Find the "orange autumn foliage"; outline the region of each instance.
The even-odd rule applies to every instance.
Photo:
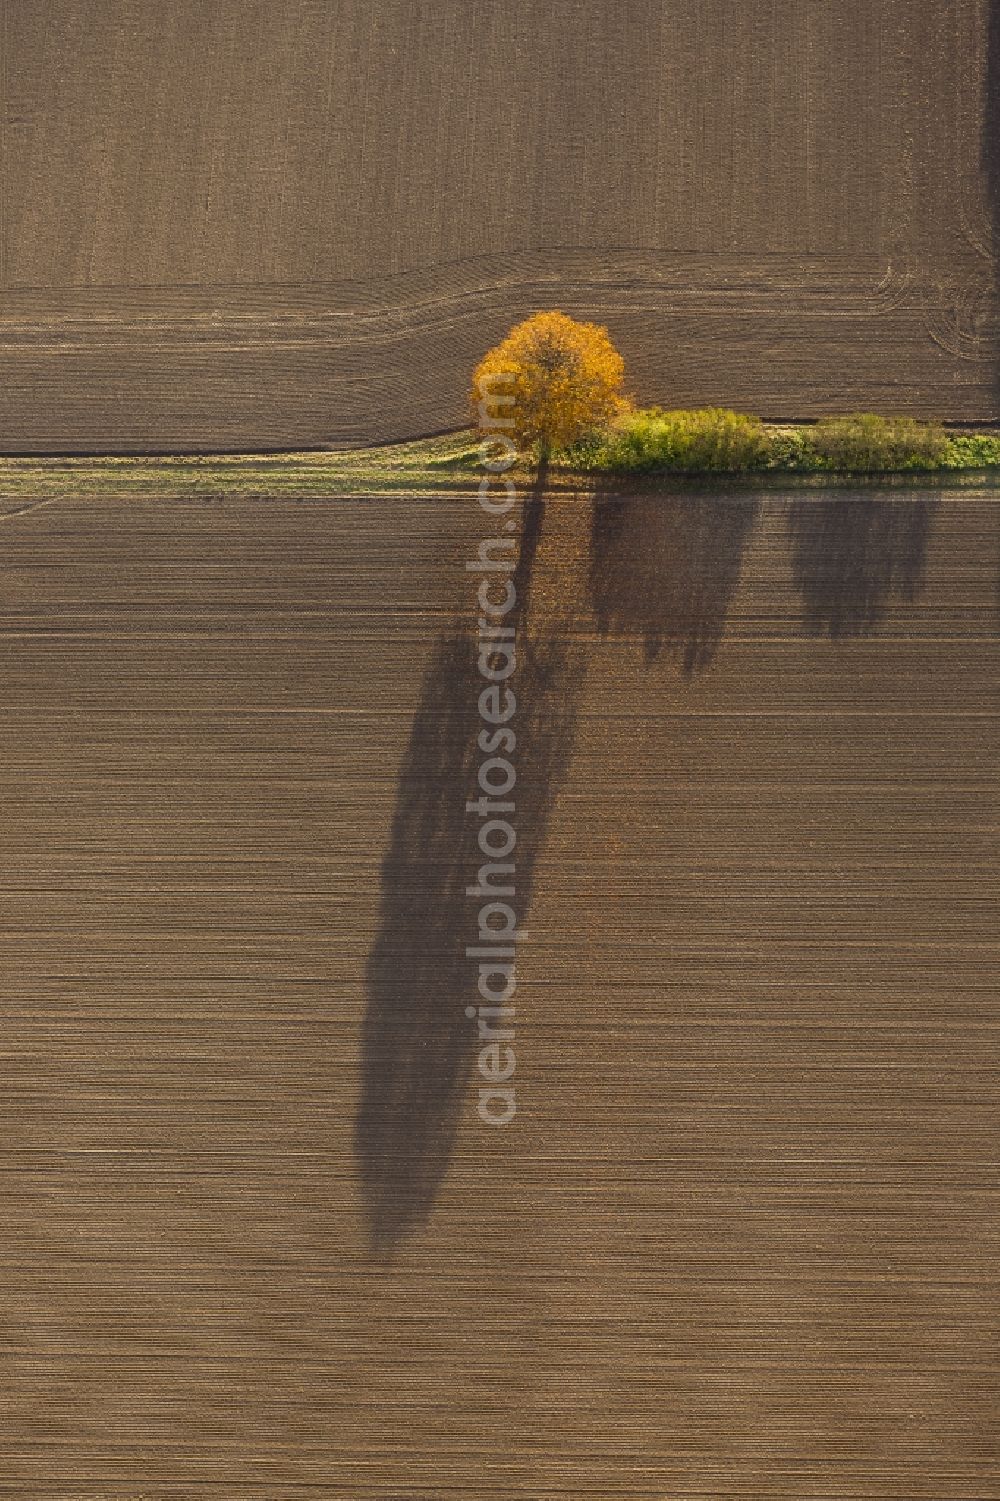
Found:
[[[558,311],[537,313],[515,327],[500,344],[487,353],[473,374],[472,403],[475,424],[484,431],[498,430],[498,423],[488,421],[490,415],[505,421],[499,429],[525,448],[537,445],[542,455],[568,446],[591,433],[607,426],[626,404],[623,394],[624,364],[604,327],[575,320]]]

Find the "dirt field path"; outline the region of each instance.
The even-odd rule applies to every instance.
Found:
[[[481,518],[472,495],[228,501],[68,499],[0,519],[5,1022],[0,1237],[3,1390],[0,1495],[21,1501],[293,1501],[584,1501],[807,1501],[980,1501],[997,1496],[997,703],[1000,507],[988,494],[802,494],[550,501],[537,540],[522,678],[524,850],[532,884],[516,1021],[520,1113],[503,1132],[479,1123],[464,1036],[461,902],[470,679],[461,646],[475,609],[464,563],[479,545]]]

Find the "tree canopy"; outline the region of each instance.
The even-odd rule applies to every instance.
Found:
[[[473,375],[472,400],[475,423],[486,432],[497,428],[496,418],[502,419],[502,429],[523,447],[537,446],[543,458],[552,450],[566,447],[594,431],[605,427],[625,405],[623,393],[624,363],[603,326],[575,320],[558,311],[537,313],[512,329],[503,341],[484,356]]]

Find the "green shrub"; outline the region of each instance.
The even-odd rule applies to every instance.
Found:
[[[650,408],[627,412],[607,430],[592,433],[562,454],[563,461],[578,470],[628,472],[647,471],[706,472],[773,471],[795,473],[821,472],[874,473],[1000,467],[1000,433],[946,434],[942,426],[906,418],[862,414],[823,420],[813,425],[765,426],[759,419],[723,409],[673,410]]]
[[[590,466],[635,471],[665,469],[687,472],[714,471],[737,471],[763,468],[767,462],[768,440],[766,431],[759,419],[723,409],[672,411],[652,408],[625,414],[600,444],[590,446]]]
[[[795,472],[814,471],[822,468],[822,462],[812,447],[807,433],[801,426],[770,429],[768,433],[768,468]]]
[[[820,421],[808,433],[808,442],[824,468],[842,471],[881,471],[934,469],[942,467],[948,457],[949,441],[943,427],[903,417],[885,417],[864,413]]]
[[[948,453],[945,462],[947,468],[954,469],[994,467],[1000,465],[1000,435],[986,433],[975,434],[953,434],[949,440]]]

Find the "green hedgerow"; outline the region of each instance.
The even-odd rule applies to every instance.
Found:
[[[807,435],[809,444],[824,468],[840,471],[882,472],[941,468],[949,455],[949,440],[942,426],[904,417],[884,417],[866,412],[845,417],[818,421]]]
[[[805,424],[766,425],[756,418],[723,409],[669,410],[650,408],[627,411],[605,430],[594,432],[561,453],[562,460],[577,470],[612,472],[674,471],[680,473],[758,472],[887,474],[904,471],[965,470],[1000,468],[1000,433],[946,434],[941,425],[907,418],[860,414]]]
[[[722,409],[668,411],[653,408],[625,413],[602,440],[593,441],[581,457],[588,467],[634,471],[664,469],[685,472],[733,472],[763,468],[767,463],[769,443],[765,427],[757,418]]]
[[[973,433],[971,434],[954,434],[950,438],[944,467],[951,469],[974,469],[1000,466],[1000,436],[988,433]]]

